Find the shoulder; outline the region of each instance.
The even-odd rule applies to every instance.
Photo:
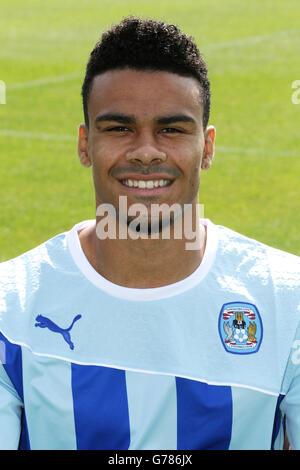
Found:
[[[67,260],[69,259],[67,252],[66,233],[62,233],[13,259],[0,263],[0,331],[8,337],[22,340],[27,323],[30,319],[32,307],[36,301],[36,296],[44,295],[53,281],[55,274],[62,270],[62,266],[68,266]]]
[[[218,235],[217,272],[216,281],[222,288],[235,294],[242,295],[254,304],[258,303],[268,316],[268,322],[273,323],[276,316],[282,331],[286,331],[284,322],[288,322],[294,332],[300,317],[300,257],[290,253],[283,251],[247,237],[222,226],[217,226]]]
[[[14,288],[14,286],[22,284],[29,277],[38,275],[38,274],[43,266],[52,265],[55,258],[56,257],[65,250],[66,244],[66,234],[62,233],[54,237],[34,248],[14,258],[1,263],[0,264],[0,288],[2,292]]]
[[[294,254],[275,248],[256,240],[243,235],[223,226],[217,226],[219,243],[219,249],[221,253],[231,258],[241,271],[244,267],[250,276],[255,274],[259,276],[263,279],[272,278],[272,282],[277,286],[283,285],[287,288],[300,288],[300,257]]]
[[[276,355],[276,367],[283,373],[286,367],[291,348],[293,353],[294,340],[298,338],[296,333],[299,329],[300,315],[300,258],[295,255],[270,246],[221,226],[217,226],[218,238],[218,250],[214,281],[221,289],[222,294],[232,305],[233,301],[248,302],[256,307],[259,313],[263,336],[261,352],[266,354],[266,362]]]

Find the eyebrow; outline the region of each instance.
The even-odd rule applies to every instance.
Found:
[[[196,120],[191,117],[187,115],[181,114],[179,115],[173,115],[162,117],[157,118],[155,121],[157,124],[166,125],[178,122],[184,122],[196,124]]]
[[[136,124],[136,118],[132,115],[127,115],[120,113],[107,113],[102,115],[97,116],[95,120],[95,124],[106,121],[112,121],[117,122],[123,124]],[[196,120],[191,117],[187,115],[183,114],[179,114],[177,115],[163,116],[155,119],[155,123],[161,125],[167,125],[179,122],[184,122],[191,123],[196,125]]]
[[[106,121],[112,121],[124,124],[134,124],[137,120],[133,117],[135,116],[120,114],[122,113],[108,113],[101,115],[97,116],[95,120],[95,124]]]

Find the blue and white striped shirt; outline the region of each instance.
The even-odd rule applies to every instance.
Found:
[[[207,245],[202,263],[194,273],[182,281],[163,287],[147,289],[133,289],[116,285],[99,275],[88,262],[80,246],[78,231],[92,221],[83,222],[32,250],[0,265],[0,369],[0,449],[161,449],[282,449],[284,421],[292,448],[300,450],[300,331],[298,327],[300,316],[300,261],[298,257],[269,247],[204,219],[207,229]]]

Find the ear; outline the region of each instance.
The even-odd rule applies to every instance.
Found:
[[[79,128],[78,139],[78,154],[80,161],[83,166],[87,167],[91,166],[91,160],[89,155],[88,140],[88,129],[86,125],[84,124],[80,124]]]
[[[202,160],[201,164],[201,168],[204,170],[210,168],[214,157],[214,147],[216,132],[215,128],[212,126],[208,126],[205,131],[204,135],[205,139],[205,143]]]

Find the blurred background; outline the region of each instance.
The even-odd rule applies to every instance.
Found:
[[[91,170],[81,167],[77,155],[77,132],[83,116],[80,92],[86,64],[91,50],[103,32],[129,15],[154,18],[177,24],[184,32],[193,36],[208,65],[212,96],[212,106],[210,122],[217,130],[215,161],[211,169],[202,173],[199,200],[204,206],[204,215],[216,224],[220,224],[280,249],[300,255],[300,104],[292,103],[293,82],[300,79],[300,3],[296,0],[184,0],[113,0],[50,0],[46,3],[39,0],[0,0],[0,79],[6,83],[6,104],[0,104],[0,262],[19,255],[57,234],[69,230],[76,222],[96,217]]]

